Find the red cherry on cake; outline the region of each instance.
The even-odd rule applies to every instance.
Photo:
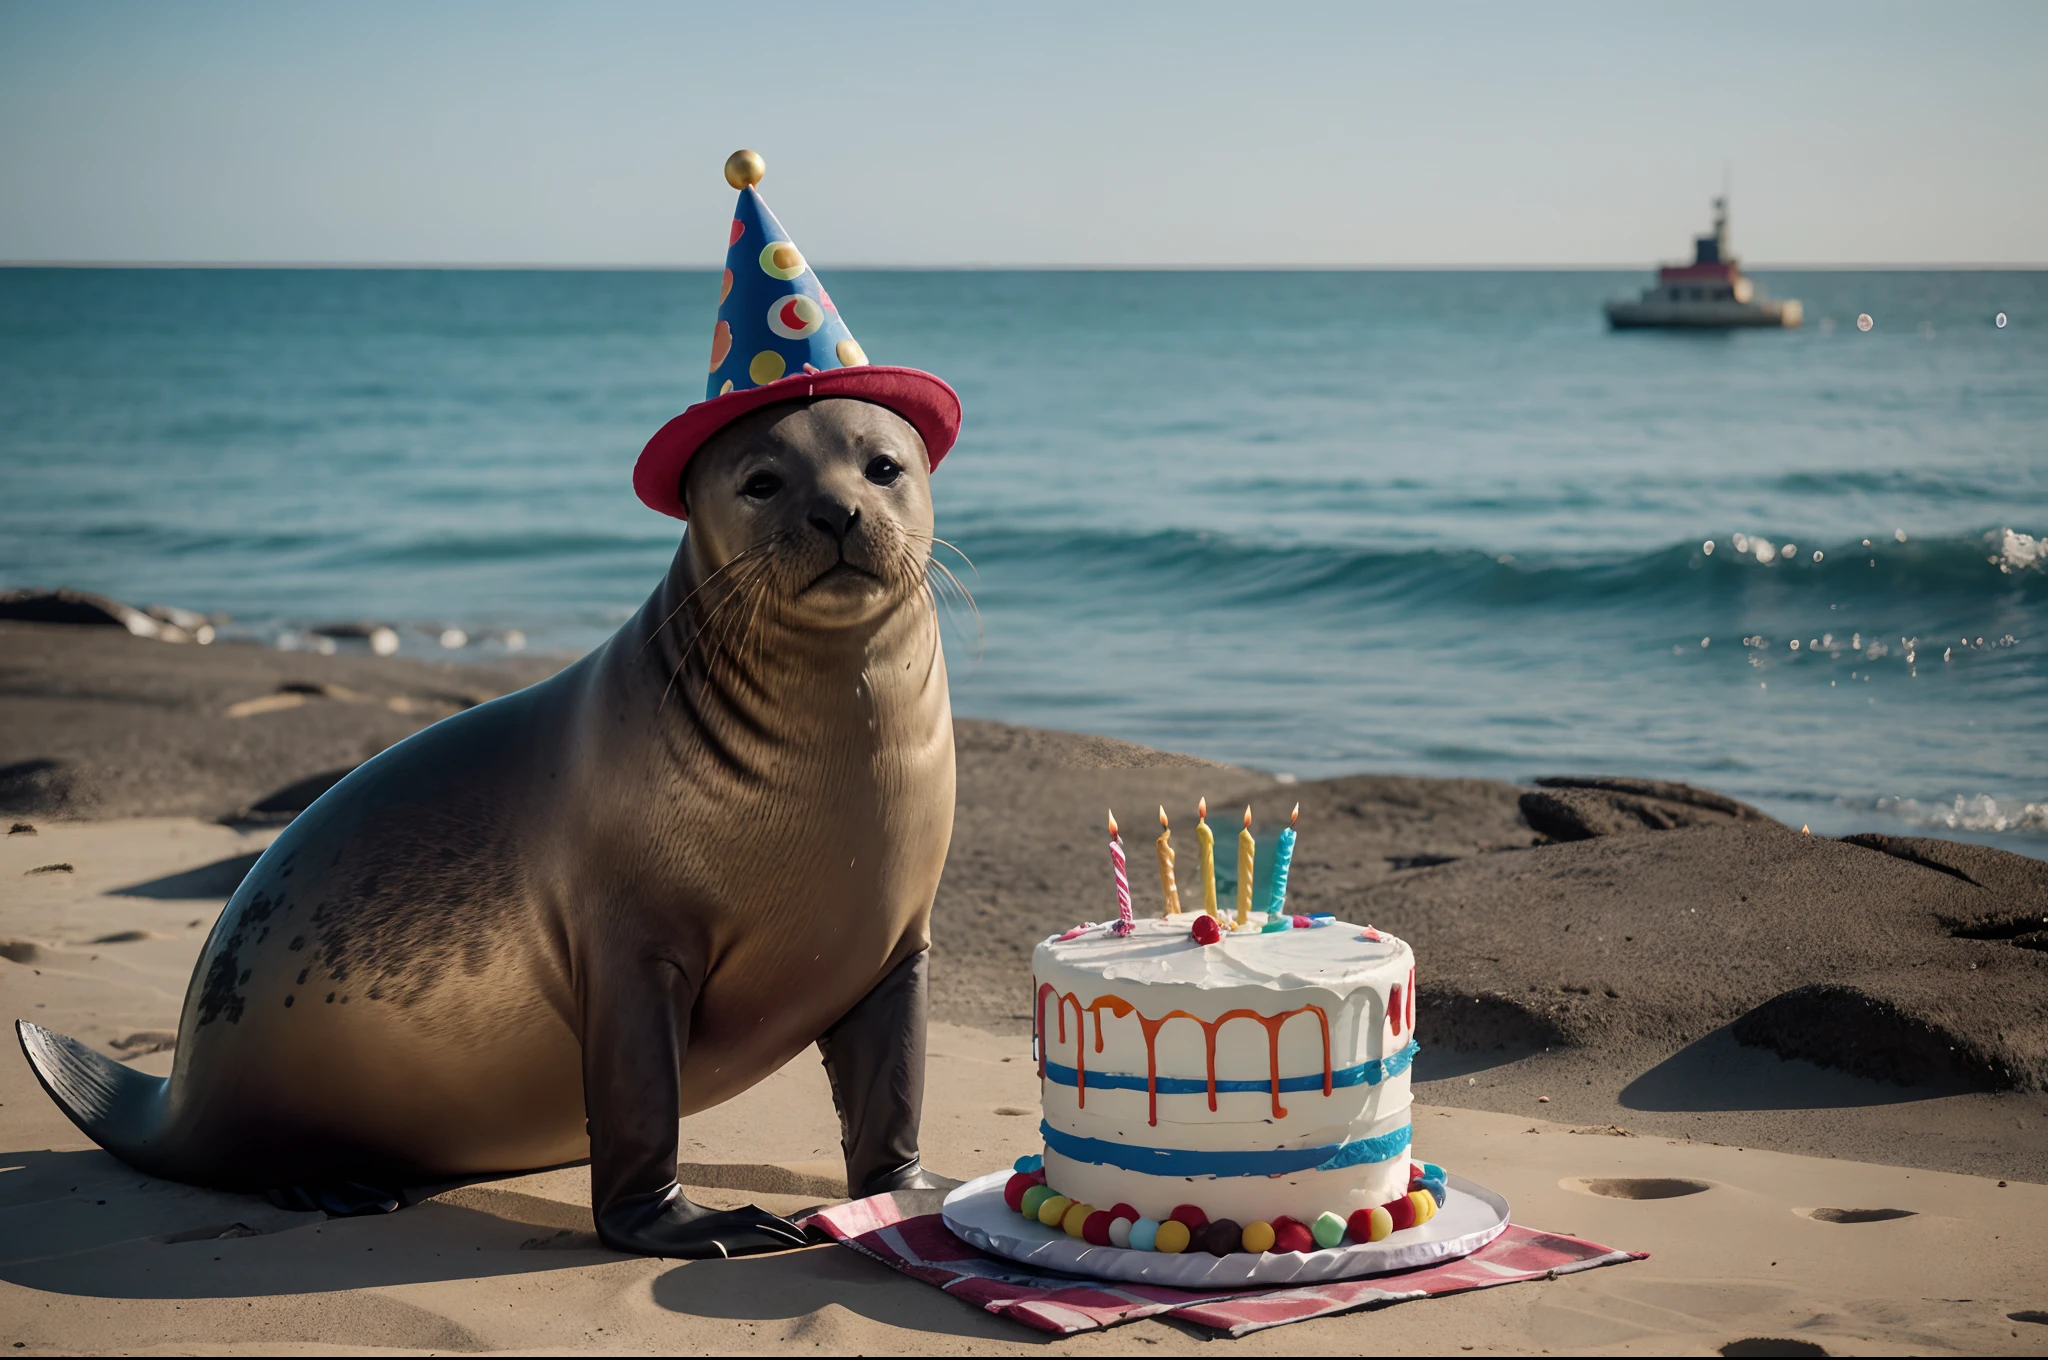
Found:
[[[1197,1234],[1210,1223],[1207,1215],[1199,1207],[1189,1204],[1183,1204],[1173,1209],[1169,1216],[1170,1220],[1180,1222],[1189,1229],[1191,1236]]]
[[[1356,1243],[1368,1243],[1371,1239],[1371,1208],[1355,1210],[1347,1219],[1347,1228],[1352,1241]]]
[[[1290,1217],[1282,1216],[1271,1221],[1275,1236],[1272,1252],[1312,1252],[1318,1249],[1309,1227]]]
[[[1196,914],[1191,930],[1192,937],[1198,944],[1206,946],[1217,943],[1221,938],[1221,932],[1216,920],[1205,913]]]
[[[1195,1236],[1194,1244],[1204,1251],[1216,1256],[1226,1256],[1242,1250],[1242,1225],[1226,1218],[1212,1221]]]
[[[1083,1225],[1082,1238],[1093,1246],[1110,1246],[1109,1227],[1115,1215],[1107,1211],[1097,1211],[1086,1218]]]
[[[1131,1204],[1120,1202],[1107,1211],[1111,1219],[1123,1218],[1135,1222],[1142,1216]]]
[[[1395,1232],[1414,1226],[1417,1212],[1414,1202],[1405,1195],[1383,1206],[1388,1210]]]
[[[1005,1186],[1004,1197],[1007,1206],[1014,1212],[1020,1212],[1024,1193],[1036,1183],[1031,1173],[1016,1173],[1010,1178]]]

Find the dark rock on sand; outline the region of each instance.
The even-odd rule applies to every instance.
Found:
[[[0,812],[72,816],[85,816],[92,812],[96,800],[88,783],[77,769],[65,761],[44,757],[17,761],[0,766]]]
[[[449,712],[542,678],[564,664],[561,658],[521,656],[492,665],[455,665],[357,654],[325,656],[231,643],[202,647],[161,647],[120,629],[0,621],[0,812],[99,818],[180,814],[214,819],[319,773],[349,768]],[[303,694],[304,701],[282,706],[247,705],[251,698]],[[360,702],[333,700],[340,691]]]
[[[1674,1049],[1726,1024],[1746,1043],[1863,1075],[1904,1082],[1957,1077],[1980,1089],[2048,1090],[2048,954],[1955,934],[1948,922],[1979,919],[2008,907],[2002,896],[1963,878],[1833,840],[1795,833],[1765,818],[1641,835],[1605,836],[1508,855],[1489,855],[1399,876],[1362,894],[1350,910],[1408,938],[1429,966],[1421,997],[1453,1043],[1482,1043],[1484,1033],[1460,1034],[1450,1016],[1512,1004],[1526,1009],[1545,1042],[1593,1050]],[[2005,874],[2029,876],[2033,862],[1982,849]]]
[[[354,765],[322,772],[294,782],[221,819],[225,824],[248,826],[279,826],[287,824],[353,770]]]
[[[1609,835],[1736,822],[1772,820],[1753,807],[1726,796],[1678,782],[1616,777],[1553,776],[1536,779],[1540,789],[1521,794],[1519,808],[1532,829],[1554,841],[1574,841]]]
[[[167,642],[210,642],[214,634],[207,618],[194,612],[161,605],[138,608],[100,594],[66,589],[25,588],[0,593],[0,620],[43,624],[119,628],[135,636]]]

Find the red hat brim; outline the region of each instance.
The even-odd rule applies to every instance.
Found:
[[[688,461],[707,439],[732,421],[764,405],[810,397],[849,396],[884,406],[909,422],[920,434],[934,470],[956,440],[961,420],[960,398],[946,382],[930,374],[905,367],[861,365],[787,376],[762,386],[729,392],[691,406],[663,426],[646,445],[634,469],[634,490],[646,506],[671,517],[688,519],[681,498],[681,476]]]

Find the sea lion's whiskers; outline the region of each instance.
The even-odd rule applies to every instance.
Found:
[[[641,654],[696,597],[725,574],[747,561],[763,548],[765,544],[757,544],[743,550],[713,572],[684,598],[657,626],[642,644],[635,657]]]
[[[663,706],[678,677],[682,674],[699,645],[709,639],[715,647],[718,639],[715,623],[737,599],[758,599],[758,593],[749,596],[747,588],[767,570],[770,564],[764,557],[749,564],[752,569],[744,573],[736,573],[730,584],[731,588],[697,623],[695,630],[673,669],[657,707]],[[714,577],[739,563],[742,554],[715,573]],[[710,663],[707,657],[707,676]]]
[[[906,531],[906,536],[947,548],[955,553],[974,573],[978,577],[978,568],[969,556],[955,544],[934,535],[924,535]]]
[[[935,558],[927,558],[928,568],[936,569],[962,598],[974,617],[977,628],[977,661],[985,652],[986,632],[977,603],[971,593],[953,572]],[[952,618],[952,610],[949,602],[948,615]]]

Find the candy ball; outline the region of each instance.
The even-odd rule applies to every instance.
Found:
[[[1006,1183],[1004,1193],[1006,1205],[1013,1211],[1019,1211],[1022,1205],[1024,1194],[1035,1185],[1028,1174],[1019,1173],[1013,1175]]]
[[[1107,1211],[1114,1218],[1121,1217],[1134,1222],[1141,1217],[1135,1207],[1125,1202],[1119,1202]]]
[[[1308,929],[1312,927],[1312,922],[1308,916],[1298,914],[1291,917],[1291,922],[1294,928],[1299,929]]]
[[[1184,1252],[1190,1244],[1191,1233],[1186,1224],[1178,1220],[1170,1219],[1158,1225],[1153,1246],[1160,1253],[1175,1254]]]
[[[1043,1184],[1036,1184],[1026,1189],[1021,1197],[1019,1209],[1021,1213],[1028,1218],[1036,1219],[1040,1208],[1046,1200],[1053,1197],[1055,1192]]]
[[[1088,1216],[1098,1211],[1091,1205],[1075,1202],[1070,1204],[1062,1216],[1060,1225],[1071,1237],[1081,1237]]]
[[[1235,1221],[1225,1218],[1211,1221],[1201,1232],[1195,1235],[1197,1245],[1203,1250],[1214,1256],[1227,1256],[1241,1249],[1242,1229]]]
[[[1414,1204],[1417,1224],[1426,1223],[1435,1216],[1437,1207],[1435,1199],[1426,1191],[1412,1191],[1406,1198]]]
[[[1273,1251],[1282,1252],[1306,1253],[1316,1249],[1314,1237],[1307,1226],[1290,1217],[1282,1216],[1271,1221],[1276,1236]]]
[[[1383,1206],[1390,1216],[1392,1230],[1399,1231],[1413,1226],[1418,1222],[1416,1206],[1412,1198],[1405,1195]]]
[[[1426,1162],[1421,1165],[1421,1174],[1424,1179],[1443,1181],[1447,1179],[1447,1174],[1444,1169],[1435,1164]]]
[[[1143,1251],[1152,1251],[1158,1248],[1157,1241],[1163,1225],[1157,1221],[1142,1217],[1133,1222],[1129,1231],[1128,1245],[1132,1250]]]
[[[1108,1246],[1112,1244],[1110,1231],[1111,1215],[1105,1211],[1091,1212],[1082,1225],[1080,1236],[1091,1245],[1100,1246]]]
[[[1438,1208],[1442,1207],[1447,1197],[1447,1190],[1445,1185],[1441,1180],[1425,1179],[1415,1188],[1427,1191],[1433,1198]]]
[[[1027,1154],[1018,1158],[1013,1165],[1013,1170],[1019,1173],[1029,1173],[1041,1169],[1043,1162],[1042,1154]]]
[[[1244,1226],[1241,1237],[1241,1246],[1245,1252],[1257,1254],[1267,1252],[1273,1247],[1275,1240],[1274,1229],[1270,1223],[1262,1221],[1255,1221]]]
[[[1170,1220],[1182,1223],[1193,1233],[1206,1226],[1209,1221],[1207,1216],[1198,1206],[1183,1204],[1174,1208],[1169,1215]]]
[[[1363,1243],[1370,1241],[1370,1209],[1360,1209],[1352,1212],[1346,1222],[1347,1232],[1354,1243]]]
[[[1310,1227],[1311,1234],[1318,1247],[1327,1249],[1336,1247],[1342,1240],[1346,1226],[1344,1221],[1332,1212],[1325,1212],[1318,1217]]]
[[[1129,1248],[1133,1246],[1132,1235],[1135,1219],[1120,1217],[1113,1217],[1107,1228],[1107,1235],[1110,1245],[1119,1248]]]
[[[1196,914],[1191,930],[1191,936],[1197,943],[1205,946],[1217,943],[1221,938],[1221,932],[1217,921],[1205,913]]]
[[[1044,1225],[1050,1227],[1060,1226],[1066,1212],[1075,1201],[1063,1195],[1054,1194],[1041,1201],[1037,1215],[1038,1220]]]

